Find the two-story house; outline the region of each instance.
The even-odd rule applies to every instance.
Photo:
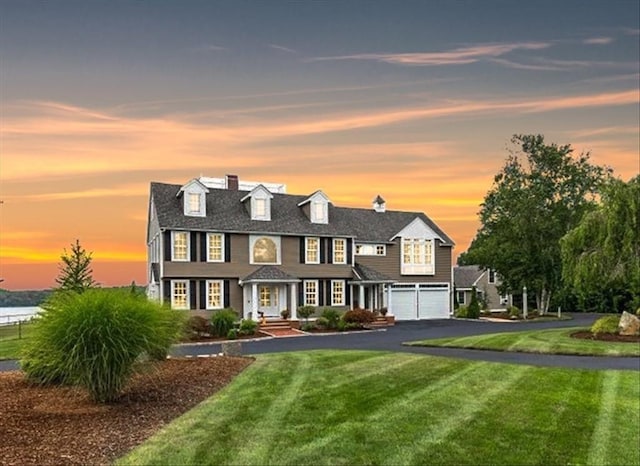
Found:
[[[398,320],[408,320],[449,317],[452,300],[451,262],[453,242],[425,213],[387,210],[385,201],[378,195],[370,208],[351,208],[334,206],[329,197],[319,190],[309,195],[286,194],[286,185],[240,181],[237,176],[228,175],[224,178],[197,178],[182,185],[151,183],[147,230],[149,295],[178,309],[185,309],[201,313],[232,306],[241,317],[257,319],[259,315],[276,316],[284,309],[288,309],[295,320],[297,307],[303,305],[377,309],[384,307]]]
[[[484,269],[477,265],[468,265],[464,266],[457,266],[453,268],[454,276],[454,282],[456,293],[456,299],[459,305],[469,306],[474,286],[475,287],[477,295],[481,301],[485,302],[489,310],[505,310],[510,304],[513,298],[509,295],[501,295],[497,289],[501,283],[500,277],[491,269]]]

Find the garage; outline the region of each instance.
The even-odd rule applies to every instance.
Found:
[[[392,286],[390,290],[390,299],[392,312],[395,316],[396,320],[415,320],[449,318],[449,284],[423,284],[397,284]]]

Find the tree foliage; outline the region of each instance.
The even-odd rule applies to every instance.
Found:
[[[79,293],[81,293],[97,285],[92,276],[93,272],[91,267],[92,253],[87,252],[81,245],[78,239],[72,246],[69,254],[65,248],[61,258],[62,264],[59,264],[59,274],[55,281],[61,290],[73,291]]]
[[[476,264],[495,270],[502,278],[501,291],[517,291],[526,286],[535,292],[539,310],[547,311],[552,293],[561,288],[561,257],[559,240],[578,223],[584,213],[593,208],[595,196],[599,187],[609,173],[608,169],[593,165],[589,161],[589,153],[583,153],[576,157],[570,145],[546,144],[542,135],[516,135],[511,139],[514,146],[501,171],[494,177],[494,181],[483,202],[479,213],[481,225],[468,251],[460,256],[460,264]]]
[[[563,277],[566,283],[576,293],[583,309],[601,312],[619,312],[626,310],[633,312],[640,306],[640,175],[626,183],[617,179],[611,180],[603,191],[601,202],[597,209],[587,214],[575,228],[568,232],[561,242],[563,265]]]

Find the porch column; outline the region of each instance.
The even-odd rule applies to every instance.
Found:
[[[358,285],[359,289],[359,300],[358,304],[359,308],[364,309],[365,301],[365,291],[363,286],[362,285]]]
[[[388,309],[387,315],[391,315],[389,316],[395,315],[393,314],[392,295],[392,289],[391,285],[387,285],[387,311]]]
[[[259,319],[258,312],[258,288],[257,283],[253,282],[251,286],[252,297],[251,300],[251,305],[252,319],[257,321]]]
[[[290,286],[290,303],[291,319],[293,320],[297,319],[297,284],[295,283],[291,283]]]

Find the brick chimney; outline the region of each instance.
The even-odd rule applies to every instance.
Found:
[[[230,190],[234,190],[237,191],[239,188],[239,180],[237,175],[231,175],[227,174],[225,178],[226,178],[226,189]]]

